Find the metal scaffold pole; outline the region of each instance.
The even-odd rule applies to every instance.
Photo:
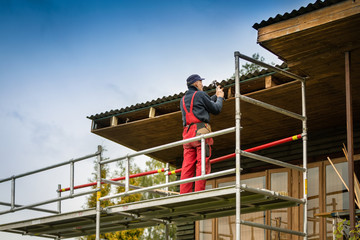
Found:
[[[236,140],[235,154],[236,168],[236,239],[239,240],[241,239],[241,210],[240,212],[241,204],[241,192],[240,185],[241,187],[240,178],[240,173],[241,169],[240,162],[240,120],[241,116],[240,109],[240,89],[239,66],[239,58],[240,54],[239,52],[235,52],[235,106],[235,124],[236,132],[235,130]]]
[[[100,202],[101,194],[101,169],[102,151],[102,146],[98,146],[98,150],[99,154],[97,157],[97,187],[96,214],[96,240],[100,240],[100,225],[101,207],[101,200]]]
[[[307,158],[307,128],[306,107],[306,82],[305,80],[301,82],[302,104],[302,114],[304,118],[302,121],[302,125],[303,131],[302,136],[303,134],[302,142],[303,140],[303,167],[305,170],[305,172],[303,172],[303,197],[305,201],[303,208],[303,216],[303,223],[305,236],[304,239],[307,240],[307,235],[308,231],[307,220],[308,204],[307,200],[308,192],[308,179]]]

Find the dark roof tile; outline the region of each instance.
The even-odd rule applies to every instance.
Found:
[[[144,103],[140,103],[119,109],[107,111],[106,112],[93,115],[86,117],[92,120],[96,120],[106,118],[123,113],[129,112],[135,110],[139,110],[145,108],[149,108],[155,105],[162,104],[179,99],[184,95],[184,92],[180,92],[180,93],[172,95],[161,97],[163,98],[158,98],[155,100],[148,101]],[[265,74],[272,73],[273,73],[271,70],[263,69],[260,70],[246,75],[242,75],[239,80],[242,81],[253,78],[260,77]],[[226,80],[223,80],[219,83],[223,86],[228,86],[234,84],[235,80],[232,78],[230,78]],[[204,86],[204,91],[209,91],[215,88],[210,84],[209,86]],[[283,69],[287,68],[287,66],[284,62],[281,66],[276,66]]]
[[[298,10],[292,10],[291,13],[286,12],[283,15],[277,14],[275,18],[270,17],[267,21],[263,20],[259,23],[254,23],[253,28],[257,30],[263,27],[283,21],[302,15],[316,10],[336,4],[347,0],[328,0],[320,1],[322,0],[318,0],[314,3],[309,3],[306,7],[302,7]]]

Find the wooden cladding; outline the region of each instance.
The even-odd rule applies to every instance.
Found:
[[[287,35],[309,29],[317,26],[322,25],[342,19],[348,17],[359,14],[360,10],[360,1],[345,1],[338,4],[325,8],[314,11],[291,19],[270,25],[259,29],[258,32],[258,42],[262,42],[281,37]]]

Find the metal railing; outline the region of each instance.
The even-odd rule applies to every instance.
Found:
[[[0,202],[0,205],[6,206],[10,206],[11,209],[0,212],[0,215],[12,212],[14,212],[26,209],[56,214],[61,213],[61,206],[60,204],[62,200],[64,200],[79,197],[85,195],[92,194],[98,190],[92,190],[74,194],[74,167],[75,163],[95,157],[101,155],[102,149],[99,147],[97,152],[93,154],[88,155],[75,159],[74,159],[46,167],[37,170],[31,171],[21,174],[15,175],[11,177],[5,178],[0,180],[0,183],[11,181],[11,202],[9,203]],[[58,195],[59,197],[35,203],[26,205],[20,205],[15,203],[16,195],[16,180],[24,177],[47,171],[53,169],[61,167],[66,165],[70,165],[70,192],[68,196],[64,196]],[[35,208],[35,207],[48,204],[58,202],[58,209],[57,211],[39,208]]]

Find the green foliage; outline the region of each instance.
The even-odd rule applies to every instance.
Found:
[[[246,62],[245,64],[241,66],[240,74],[243,75],[245,75],[259,71],[263,69],[262,67],[256,64],[252,63],[250,63]],[[265,61],[265,58],[259,55],[259,53],[254,53],[252,56],[253,59],[263,62]]]
[[[116,202],[119,204],[128,203],[138,201],[142,199],[140,193],[136,194],[133,194],[128,196],[122,197],[120,201]],[[118,164],[119,171],[115,171],[116,176],[125,176],[125,161],[120,161]],[[141,170],[131,159],[130,164],[130,175],[134,174],[142,172],[141,171]],[[130,185],[139,186],[141,185],[141,178],[131,178],[130,177],[129,182]],[[126,192],[125,191],[125,187],[116,186],[116,193]]]
[[[342,240],[344,236],[346,240],[347,239],[352,240],[359,240],[360,238],[360,223],[355,226],[355,229],[351,230],[348,234],[346,230],[347,229],[349,229],[350,225],[350,221],[345,219],[343,220],[337,224],[337,228],[335,230],[333,234],[337,240]],[[347,236],[351,234],[353,234],[353,236]]]
[[[143,235],[144,229],[132,229],[130,230],[119,231],[115,232],[102,234],[100,236],[101,239],[116,240],[139,240],[142,235]],[[136,194],[124,197],[120,201],[110,200],[112,199],[101,201],[101,206],[102,208],[119,204],[127,203],[141,200],[141,194]],[[96,207],[97,194],[93,193],[87,198],[86,207],[91,208]],[[111,191],[111,185],[107,184],[102,184],[101,189],[101,196],[107,196]],[[111,178],[109,175],[109,170],[107,166],[103,166],[101,170],[101,177],[107,179]],[[88,180],[91,182],[95,182],[97,178],[97,165],[95,162],[94,172],[91,179]],[[139,185],[139,182],[138,178],[130,179],[130,185]],[[95,240],[95,235],[88,236],[82,237],[79,239],[86,240]],[[140,168],[135,165],[129,168],[136,171],[129,174],[140,172]],[[116,193],[124,192],[124,187],[116,187]],[[120,170],[121,168],[120,175],[116,176],[125,176],[124,169],[120,163]],[[93,186],[94,190],[97,186]]]
[[[253,63],[250,63],[246,62],[245,64],[241,65],[240,71],[240,75],[245,75],[255,73],[256,71],[260,71],[265,68]],[[259,55],[261,54],[258,53],[254,53],[252,56],[252,58],[261,62],[265,62],[265,58]],[[272,62],[270,65],[274,65],[276,64]],[[232,77],[233,79],[235,76],[235,72]]]
[[[166,182],[166,177],[164,173],[159,173],[161,174],[148,175],[140,178],[141,183],[139,184],[143,187],[145,187],[152,186],[162,184]],[[154,159],[150,159],[146,161],[145,166],[146,164],[145,172],[148,171],[154,170],[161,169],[166,167],[166,164],[155,160]],[[155,193],[150,192],[143,194],[143,199],[151,199],[155,198],[160,197],[160,195]],[[176,179],[176,175],[170,175],[170,177],[169,181],[175,181]],[[169,188],[169,191],[176,191],[176,186],[174,186]],[[170,170],[174,170],[172,167]]]
[[[151,227],[146,228],[142,237],[141,236],[141,240],[152,240],[165,239],[165,224],[159,224],[159,225]],[[150,186],[161,184],[166,182],[165,175],[162,173],[158,174],[145,176],[140,178],[141,180],[141,186],[145,187]],[[151,159],[146,162],[146,167],[145,171],[149,171],[159,169],[165,168],[167,164]],[[149,192],[142,195],[144,199],[151,199],[160,197],[161,195]],[[176,233],[176,227],[173,223],[169,226],[170,234],[170,239],[175,239]],[[170,182],[176,180],[176,175],[170,175]],[[169,187],[169,191],[176,191],[176,186],[172,187]],[[170,171],[175,169],[171,168],[170,167]]]
[[[97,195],[98,194],[94,193],[87,197],[87,200],[86,207],[91,208],[92,208],[96,207],[96,203]],[[102,184],[101,187],[101,196],[105,196],[109,194],[111,190],[111,186],[108,184]],[[95,168],[94,166],[94,171],[92,174],[92,178],[89,179],[89,182],[96,182],[97,180],[97,166],[96,162],[94,162]],[[107,178],[108,176],[108,171],[109,171],[107,167],[102,167],[101,172],[101,178]],[[111,201],[112,200],[106,200],[101,202],[101,207],[106,207],[114,205]],[[96,189],[97,186],[95,185],[91,187],[94,189]]]
[[[155,226],[144,229],[134,229],[102,234],[99,237],[103,239],[114,240],[151,240],[164,239],[165,229],[165,225],[160,224]],[[109,199],[110,200],[101,201],[101,207],[105,208],[105,207],[138,201],[145,199],[151,199],[161,197],[159,194],[149,192],[142,194],[134,194],[123,197],[119,200]],[[130,178],[130,185],[141,186],[143,187],[156,185],[165,183],[165,177],[164,173],[160,173],[156,174],[135,178]],[[117,167],[119,169],[114,172],[113,176],[111,176],[109,168],[105,166],[102,167],[101,172],[101,177],[104,178],[109,179],[114,177],[125,176],[125,161],[120,161]],[[102,184],[101,189],[101,196],[109,195],[111,192],[116,193],[124,192],[126,188],[117,186],[114,190],[109,184]],[[165,164],[150,158],[146,163],[146,167],[144,171],[148,171],[165,168]],[[92,208],[96,207],[97,194],[95,193],[87,197],[86,208]],[[141,170],[134,161],[130,161],[130,175],[133,174],[142,172]],[[176,231],[176,225],[170,225],[170,239],[175,239]],[[97,176],[97,165],[95,161],[94,171],[89,182],[96,182]],[[95,235],[80,237],[81,240],[95,240]],[[170,175],[170,181],[176,181],[176,175]],[[176,187],[170,187],[168,191],[176,191]],[[93,185],[93,189],[97,188]]]

